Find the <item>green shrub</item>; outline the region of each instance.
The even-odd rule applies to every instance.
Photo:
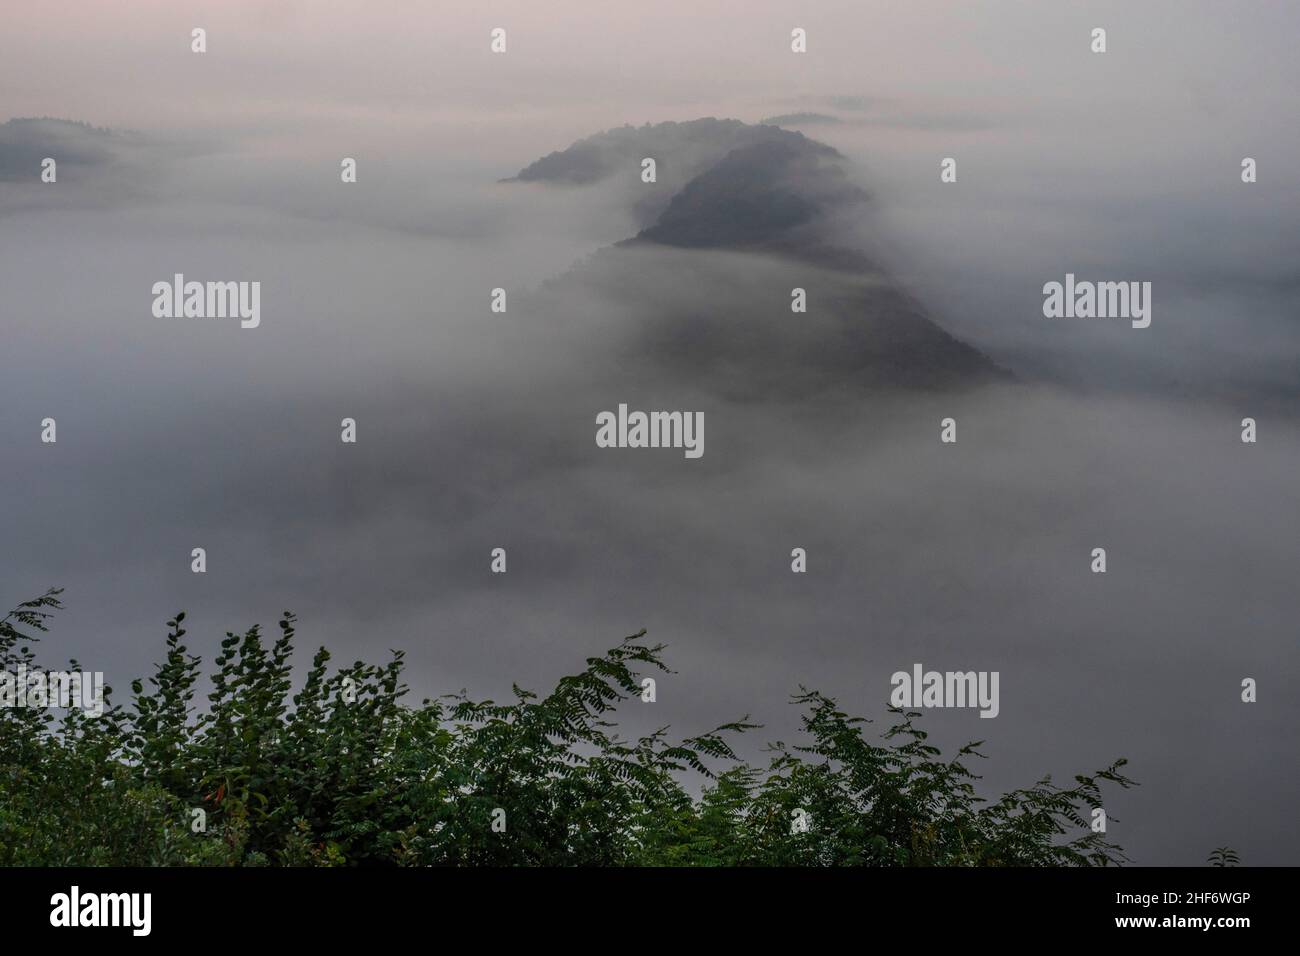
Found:
[[[336,866],[344,865],[1077,866],[1121,863],[1122,851],[1087,825],[1091,808],[1102,804],[1101,785],[1130,786],[1117,763],[1062,789],[1047,779],[989,802],[979,797],[967,761],[981,754],[973,743],[946,760],[915,724],[918,713],[893,710],[893,725],[877,741],[827,696],[803,690],[792,701],[802,709],[802,744],[773,744],[766,768],[740,763],[731,742],[756,726],[743,720],[674,743],[665,730],[624,741],[612,719],[620,702],[640,694],[641,670],[665,670],[661,647],[630,636],[543,696],[515,687],[510,702],[473,701],[462,693],[407,707],[399,651],[382,667],[358,662],[330,672],[328,652],[318,651],[298,693],[290,695],[295,617],[286,612],[270,646],[257,627],[222,640],[204,709],[193,704],[202,662],[182,643],[184,613],[169,621],[164,658],[148,681],[134,681],[129,706],[114,704],[107,688],[105,714],[95,719],[72,709],[56,724],[50,711],[27,707],[0,710],[0,865],[239,865]],[[0,668],[36,667],[33,647],[61,602],[54,589],[0,620]],[[807,814],[807,831],[791,832],[796,810]],[[504,810],[504,830],[491,825]]]

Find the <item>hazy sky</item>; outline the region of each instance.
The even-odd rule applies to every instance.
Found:
[[[796,721],[784,700],[803,683],[840,696],[847,709],[881,719],[892,672],[912,666],[1001,671],[1001,716],[939,711],[923,718],[944,746],[985,738],[989,789],[1071,777],[1125,755],[1141,788],[1114,797],[1111,834],[1138,863],[1198,864],[1225,843],[1251,864],[1296,862],[1296,572],[1300,549],[1300,353],[1294,43],[1300,12],[1293,4],[783,3],[227,3],[48,3],[7,10],[0,38],[0,118],[50,116],[113,129],[112,135],[0,126],[0,493],[0,598],[11,604],[61,584],[69,607],[43,649],[48,665],[74,655],[120,688],[160,656],[167,617],[187,608],[194,651],[211,660],[222,633],[297,611],[302,660],[321,642],[343,660],[407,649],[413,697],[461,688],[503,698],[512,680],[539,688],[642,626],[671,649],[654,714],[631,711],[630,728],[668,723],[684,735],[748,713],[788,740]],[[789,333],[790,265],[750,255],[641,248],[542,288],[593,252],[636,233],[637,173],[584,189],[497,181],[582,137],[626,123],[816,113],[801,130],[837,148],[871,202],[826,225],[827,238],[867,250],[942,326],[1017,374],[1017,384],[946,394],[861,394],[840,382],[818,318]],[[620,402],[706,411],[705,457],[596,449],[593,415]],[[1044,320],[1041,286],[1066,274],[1154,283],[1152,327]],[[154,319],[150,287],[174,275],[262,282],[262,325]],[[738,344],[736,358],[658,348],[691,312]],[[58,184],[40,184],[30,157],[62,149]],[[802,270],[813,299],[842,280]],[[508,315],[488,312],[488,289],[509,288]],[[959,444],[938,443],[939,418],[958,418]],[[509,574],[488,574],[488,553],[507,547]],[[488,53],[489,29],[508,29],[508,54]],[[1091,27],[1108,28],[1109,53],[1088,52]],[[1238,441],[1245,415],[1260,419],[1259,444]],[[1088,573],[1089,551],[1108,548],[1108,574]],[[939,159],[958,159],[958,183],[939,184]],[[358,158],[358,183],[339,183],[342,156]],[[1239,702],[1245,676],[1260,679],[1259,704]],[[808,548],[809,574],[789,573],[794,546]],[[338,442],[343,416],[358,419],[357,445]],[[1258,159],[1259,183],[1240,183],[1241,157]],[[809,53],[789,53],[792,27],[808,30]],[[43,417],[58,419],[58,444],[38,442]],[[192,27],[208,30],[208,53],[190,53]],[[189,572],[194,546],[208,549],[208,573]],[[785,387],[825,378],[832,397]]]

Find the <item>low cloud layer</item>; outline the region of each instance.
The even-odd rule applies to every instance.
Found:
[[[1000,671],[1000,716],[938,711],[922,719],[944,747],[986,738],[988,791],[1089,770],[1124,755],[1139,786],[1106,807],[1113,837],[1139,863],[1195,864],[1226,843],[1252,865],[1295,861],[1295,615],[1300,449],[1293,173],[1280,159],[1296,138],[1272,113],[1280,60],[1258,63],[1259,98],[1225,118],[1225,102],[1251,75],[1230,44],[1221,58],[1225,86],[1187,94],[1167,76],[1150,82],[1159,115],[1122,105],[1142,66],[1126,51],[1086,96],[1057,81],[1052,47],[1028,51],[1018,81],[966,50],[953,24],[870,31],[855,60],[908,77],[891,48],[937,32],[936,75],[855,85],[834,70],[783,83],[785,59],[701,102],[672,84],[596,120],[581,75],[525,88],[451,85],[426,116],[416,88],[370,109],[378,87],[307,89],[318,48],[303,47],[260,107],[236,77],[222,102],[190,97],[195,115],[120,116],[84,91],[61,114],[146,131],[128,134],[43,120],[0,125],[0,279],[6,346],[0,369],[5,600],[15,603],[57,583],[69,603],[41,652],[51,666],[73,655],[122,691],[160,657],[165,619],[185,607],[194,651],[211,660],[222,634],[296,610],[303,644],[325,643],[340,661],[406,650],[413,698],[460,688],[500,699],[513,681],[539,688],[641,626],[671,651],[654,709],[629,711],[630,729],[668,724],[686,734],[747,713],[768,726],[752,742],[793,736],[788,696],[802,684],[839,696],[847,709],[883,719],[893,672],[912,667]],[[1041,286],[1064,275],[1153,281],[1152,328],[1044,319]],[[707,178],[737,147],[790,142],[775,128],[697,141],[643,130],[644,120],[712,115],[781,120],[834,148],[803,163],[741,162]],[[193,280],[260,280],[263,323],[152,317],[150,287],[180,271]],[[597,448],[596,414],[619,407],[702,411],[706,451]],[[627,123],[638,134],[594,164],[603,175],[502,182],[589,133]],[[61,155],[58,186],[41,184],[32,161],[51,147]],[[1146,29],[1148,15],[1113,9],[1114,33]],[[523,40],[519,71],[559,70]],[[1245,187],[1235,170],[1255,153],[1267,178]],[[660,158],[660,182],[641,183],[638,152]],[[358,157],[358,183],[339,183],[341,157]],[[1260,680],[1259,704],[1240,703],[1241,678]],[[38,442],[43,417],[58,419],[58,444]],[[944,156],[958,158],[958,183],[938,182]],[[399,74],[409,66],[405,38],[388,47]],[[1108,573],[1089,573],[1092,548],[1107,548]],[[489,573],[494,547],[509,551],[507,575]],[[1020,25],[1048,45],[1058,22]],[[358,421],[357,445],[338,441],[343,417]],[[208,573],[190,573],[190,549],[207,549]],[[790,573],[793,547],[807,549],[808,573]],[[1258,443],[1239,440],[1245,416],[1258,419]],[[793,287],[807,289],[808,312],[790,312]],[[956,419],[957,444],[939,442],[942,419]],[[161,93],[116,97],[142,111]],[[810,22],[812,42],[848,43]],[[496,287],[509,293],[504,315],[488,308]],[[291,27],[268,22],[252,47]],[[813,127],[781,113],[835,117]],[[182,85],[207,82],[171,63]],[[748,24],[736,42],[767,41]],[[747,194],[776,204],[739,210]],[[54,109],[23,93],[32,115]]]

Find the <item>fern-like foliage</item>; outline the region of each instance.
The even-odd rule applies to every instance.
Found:
[[[631,740],[620,735],[615,718],[620,704],[641,694],[642,671],[666,672],[662,645],[646,643],[644,630],[625,639],[542,695],[516,686],[508,701],[476,700],[462,692],[408,706],[400,651],[382,666],[359,662],[333,669],[326,650],[317,651],[297,693],[291,691],[296,618],[285,611],[273,641],[257,627],[225,637],[210,669],[187,648],[183,612],[169,620],[163,656],[149,679],[133,681],[128,705],[114,703],[110,687],[98,719],[70,709],[56,724],[51,710],[0,708],[0,865],[819,866],[1097,866],[1123,862],[1122,850],[1091,829],[1086,818],[1107,786],[1129,787],[1122,761],[1060,787],[1047,778],[992,800],[981,795],[970,763],[983,757],[978,741],[945,758],[918,725],[919,713],[895,710],[881,735],[822,693],[802,689],[791,701],[802,712],[800,741],[770,744],[766,766],[750,766],[736,755],[737,739],[758,726],[743,719],[679,740],[664,727]],[[0,665],[36,667],[34,647],[62,602],[54,589],[0,619]],[[1236,865],[1236,854],[1223,847],[1210,858],[1214,865]],[[204,678],[211,688],[203,708],[194,699]]]

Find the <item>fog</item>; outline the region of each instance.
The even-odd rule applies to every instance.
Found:
[[[406,650],[411,698],[460,689],[502,699],[513,681],[539,689],[639,628],[670,647],[656,705],[629,704],[629,731],[667,724],[683,736],[747,714],[766,725],[744,749],[794,734],[790,693],[815,686],[881,725],[895,670],[1000,670],[1001,714],[934,710],[921,720],[945,748],[985,738],[987,792],[1093,770],[1123,755],[1140,786],[1108,801],[1109,834],[1139,864],[1200,865],[1213,846],[1232,845],[1249,865],[1297,859],[1295,573],[1300,552],[1300,331],[1296,309],[1297,131],[1280,113],[1294,91],[1294,10],[1262,4],[1240,18],[1206,4],[1101,5],[1086,14],[997,4],[872,13],[845,3],[808,13],[810,53],[791,75],[788,12],[778,4],[729,4],[683,21],[572,6],[584,29],[562,29],[553,10],[489,3],[480,14],[405,14],[400,6],[219,5],[195,13],[137,2],[129,31],[90,4],[75,4],[58,38],[34,9],[15,11],[0,65],[0,116],[63,116],[112,131],[29,123],[0,127],[0,447],[4,448],[0,597],[10,605],[59,584],[68,605],[40,650],[48,667],[74,656],[122,691],[161,656],[167,617],[187,609],[192,649],[210,661],[224,632],[298,613],[301,663],[322,643],[342,662]],[[799,238],[862,250],[872,267],[850,272],[765,251],[624,245],[687,184],[697,158],[665,145],[661,181],[642,185],[637,165],[589,186],[500,181],[581,137],[628,123],[778,116],[843,154],[842,169],[869,196],[808,225]],[[1153,324],[1043,318],[1042,285],[1065,276],[1153,282]],[[703,411],[706,453],[597,448],[595,414],[618,407]],[[193,280],[260,280],[263,321],[153,318],[150,287],[178,272]],[[959,342],[895,337],[913,307]],[[1085,39],[1094,19],[1110,29],[1111,53],[1090,60]],[[59,154],[59,183],[40,184],[32,158]],[[487,29],[511,30],[508,56],[489,61]],[[210,30],[207,59],[187,52],[193,25]],[[23,72],[41,55],[61,70],[42,79]],[[1240,182],[1241,157],[1258,158],[1260,182]],[[958,182],[939,183],[939,160],[957,158]],[[808,289],[809,313],[790,313],[793,286]],[[358,158],[358,182],[339,182],[343,156]],[[489,573],[494,547],[508,549],[508,574]],[[1259,703],[1240,702],[1244,677],[1259,680]],[[1258,419],[1258,443],[1240,441],[1242,418]],[[793,547],[807,549],[808,573],[790,573]],[[58,420],[57,444],[39,442],[44,417]],[[342,418],[357,420],[357,444],[339,442]],[[1094,547],[1107,549],[1107,574],[1089,572]],[[956,419],[957,443],[940,443],[940,420]],[[190,573],[193,547],[206,548],[208,572]],[[509,294],[504,315],[488,308],[496,287]]]

